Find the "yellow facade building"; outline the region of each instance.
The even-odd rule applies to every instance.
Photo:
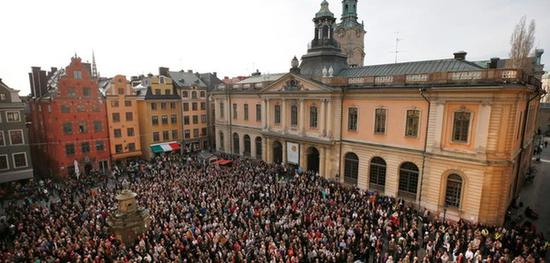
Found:
[[[109,132],[109,141],[111,157],[113,161],[117,161],[129,158],[138,157],[142,155],[142,150],[140,137],[141,137],[138,113],[137,97],[133,88],[124,75],[118,75],[110,79],[101,80],[99,84],[106,98],[107,116]]]
[[[174,92],[172,80],[168,77],[160,75],[155,76],[151,75],[134,81],[137,97],[142,150],[145,158],[149,159],[157,154],[165,152],[179,152],[181,147],[179,141],[182,135],[181,116],[181,103],[178,95]]]
[[[507,207],[518,194],[531,160],[541,89],[540,81],[530,73],[518,69],[501,67],[500,59],[493,59],[489,62],[467,61],[465,52],[456,52],[452,58],[349,68],[346,56],[341,51],[333,35],[335,19],[324,1],[321,9],[314,18],[315,36],[301,62],[294,58],[290,72],[282,74],[256,75],[236,84],[221,86],[211,93],[215,103],[216,120],[215,125],[217,150],[318,172],[321,177],[399,198],[452,220],[462,219],[489,224],[502,224]]]

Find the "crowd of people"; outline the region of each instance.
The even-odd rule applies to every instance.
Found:
[[[206,165],[192,158],[184,159],[177,155],[162,155],[149,162],[140,161],[123,168],[115,168],[112,176],[93,178],[68,179],[60,183],[49,180],[28,184],[21,200],[3,201],[5,214],[0,223],[0,262],[357,262],[389,263],[394,262],[543,262],[548,246],[541,234],[528,227],[509,228],[484,226],[465,222],[442,222],[427,211],[415,209],[401,200],[338,184],[321,178],[311,171],[287,176],[282,166],[228,156],[222,158],[234,158],[231,166]],[[139,205],[148,209],[151,216],[150,228],[129,246],[115,239],[106,222],[107,217],[116,205],[115,195],[125,186],[137,193]]]

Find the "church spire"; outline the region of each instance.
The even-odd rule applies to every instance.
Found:
[[[94,51],[92,49],[92,78],[97,79],[99,77],[98,74],[96,64]]]
[[[346,21],[347,20],[355,22],[357,21],[357,4],[358,0],[343,0],[342,3],[342,21]]]

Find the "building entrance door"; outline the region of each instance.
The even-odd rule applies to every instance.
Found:
[[[282,145],[280,142],[276,141],[273,144],[273,162],[279,164],[281,164],[283,159],[282,152]]]
[[[310,147],[307,151],[307,169],[308,171],[312,171],[316,173],[319,172],[319,151],[314,147]]]

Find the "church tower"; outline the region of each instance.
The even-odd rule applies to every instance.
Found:
[[[364,37],[366,32],[363,24],[358,23],[357,10],[357,4],[358,0],[342,0],[342,13],[341,22],[336,25],[335,34],[335,38],[339,44],[342,51],[347,55],[349,67],[359,67],[363,66],[365,54],[364,49]]]
[[[346,60],[346,56],[339,47],[337,40],[335,38],[335,33],[336,19],[333,14],[329,9],[328,1],[324,0],[321,4],[321,9],[315,15],[313,19],[314,25],[314,34],[313,39],[309,45],[307,54],[302,57],[302,62],[300,66],[300,71],[302,75],[310,76],[315,79],[329,76],[328,71],[333,74],[337,74],[343,69],[348,67]]]

